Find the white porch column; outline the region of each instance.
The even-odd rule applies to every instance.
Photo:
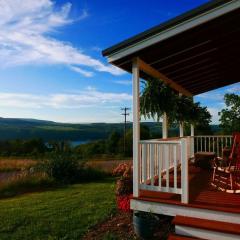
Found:
[[[164,139],[168,138],[168,120],[166,112],[165,111],[162,117],[163,118],[162,127],[162,138]]]
[[[194,125],[192,124],[190,125],[191,131],[190,135],[191,137],[191,155],[192,159],[194,156],[195,148],[194,143],[195,145],[194,132]]]
[[[139,102],[140,104],[139,97],[139,67],[137,59],[133,60],[132,68],[132,72],[133,90],[133,196],[138,198],[139,194],[139,151],[140,131],[140,111],[139,106],[140,108]]]
[[[184,122],[179,122],[179,137],[184,137]],[[182,95],[182,93],[179,93],[180,98]]]

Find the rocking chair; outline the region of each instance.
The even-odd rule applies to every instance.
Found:
[[[224,165],[219,163],[224,160],[220,158],[216,158],[213,165],[213,169],[212,186],[220,190],[231,193],[240,193],[240,133],[237,133],[233,134],[233,144],[231,150],[230,156],[227,159],[226,166],[222,166]]]

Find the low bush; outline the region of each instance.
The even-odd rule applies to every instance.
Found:
[[[77,177],[78,179],[78,174],[80,166],[79,163],[74,156],[64,153],[58,153],[56,154],[51,154],[51,155],[47,157],[47,159],[43,161],[41,165],[43,170],[48,176],[61,183],[71,183],[76,182]]]
[[[82,166],[79,170],[78,172],[77,179],[78,182],[87,182],[101,180],[109,176],[110,175],[101,170],[96,169],[91,167],[86,166]]]
[[[106,177],[107,175],[108,174],[100,170],[87,166],[86,165],[83,161],[78,161],[76,157],[76,156],[70,154],[62,153],[58,153],[53,155],[52,155],[42,162],[42,168],[45,173],[56,181],[60,183],[68,184],[69,183],[76,183],[92,181],[96,180],[100,180]]]

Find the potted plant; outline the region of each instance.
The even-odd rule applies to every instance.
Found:
[[[155,215],[151,213],[147,212],[135,211],[133,215],[133,220],[134,230],[137,235],[142,239],[152,239],[154,233],[157,226],[159,222],[159,218]]]

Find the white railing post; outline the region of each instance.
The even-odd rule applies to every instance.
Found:
[[[179,135],[180,139],[182,137],[184,137],[184,122],[180,122],[179,125]]]
[[[138,198],[139,194],[139,163],[140,151],[139,147],[140,135],[140,126],[139,99],[139,69],[138,60],[134,58],[132,65],[132,71],[133,91],[133,196]]]
[[[168,137],[168,121],[166,112],[165,111],[163,115],[162,119],[163,117],[162,128],[162,137],[163,139],[167,139]]]
[[[181,186],[182,190],[181,201],[182,203],[186,203],[187,204],[189,200],[189,187],[188,170],[188,166],[187,149],[187,144],[186,139],[182,139],[181,142]]]
[[[194,137],[194,126],[192,123],[190,127],[191,127],[191,135],[190,133],[191,139],[191,157],[194,157],[194,150],[195,152],[194,147],[194,142],[195,144]]]
[[[194,134],[194,125],[192,123],[190,127],[191,127],[191,134],[190,134],[193,138]]]

